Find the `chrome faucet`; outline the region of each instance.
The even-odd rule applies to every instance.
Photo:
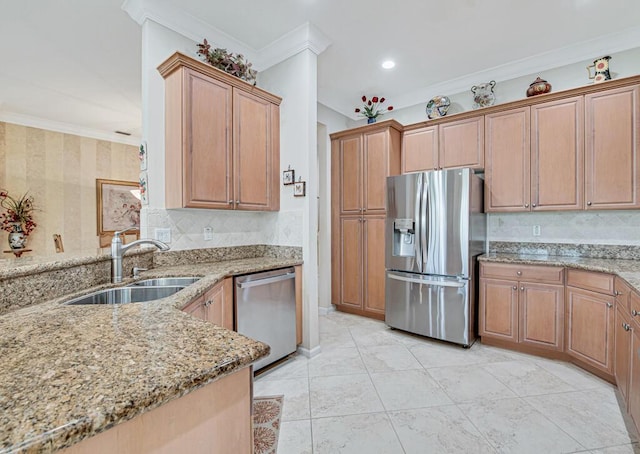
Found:
[[[150,244],[156,246],[162,251],[166,251],[170,249],[170,246],[163,242],[153,239],[140,239],[132,242],[126,245],[123,245],[120,235],[134,229],[134,227],[119,231],[115,231],[111,243],[111,261],[112,283],[118,283],[122,282],[122,264],[123,254],[132,247],[143,244]]]

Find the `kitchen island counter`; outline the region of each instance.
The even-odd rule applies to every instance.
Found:
[[[294,258],[255,257],[204,263],[163,266],[145,272],[141,278],[169,276],[201,276],[200,280],[172,296],[152,302],[115,305],[63,305],[65,301],[90,291],[114,286],[105,284],[0,316],[0,350],[3,366],[0,370],[0,452],[50,452],[69,446],[190,392],[242,368],[268,354],[269,346],[196,318],[180,311],[185,305],[202,294],[225,277],[300,264],[301,260]],[[130,279],[117,286],[130,283]]]

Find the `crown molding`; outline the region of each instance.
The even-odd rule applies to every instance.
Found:
[[[132,19],[141,25],[147,20],[151,20],[198,43],[205,38],[215,46],[229,49],[233,52],[242,54],[251,62],[254,69],[262,71],[291,57],[304,50],[309,49],[317,55],[324,51],[330,44],[330,40],[315,26],[308,22],[301,25],[262,48],[257,50],[217,28],[196,17],[189,14],[178,8],[157,2],[153,0],[125,0],[121,8],[129,14]]]
[[[100,140],[118,143],[135,146],[139,146],[141,142],[141,138],[137,136],[125,136],[118,134],[90,128],[86,128],[73,124],[55,121],[38,117],[7,111],[0,111],[0,121],[3,122],[68,134]]]
[[[640,27],[632,27],[618,32],[578,43],[500,65],[444,82],[428,86],[403,95],[393,100],[397,109],[409,107],[417,104],[415,99],[427,100],[436,95],[446,94],[451,95],[468,91],[470,87],[484,80],[505,81],[580,62],[592,60],[601,55],[605,55],[623,51],[637,47],[640,42]],[[351,118],[356,118],[351,111],[347,114],[340,112]]]

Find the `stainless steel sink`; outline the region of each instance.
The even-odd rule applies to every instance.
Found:
[[[151,287],[147,286],[133,287],[124,287],[102,290],[76,298],[65,303],[65,304],[70,305],[99,304],[123,304],[139,302],[147,302],[167,297],[176,293],[186,287],[185,286],[173,286]]]
[[[129,285],[129,287],[148,286],[187,286],[196,282],[202,278],[196,277],[168,277],[166,278],[159,278],[147,279],[135,282]]]

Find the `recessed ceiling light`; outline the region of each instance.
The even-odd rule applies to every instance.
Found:
[[[387,60],[382,63],[382,67],[385,69],[391,69],[395,67],[395,62],[391,60]]]

